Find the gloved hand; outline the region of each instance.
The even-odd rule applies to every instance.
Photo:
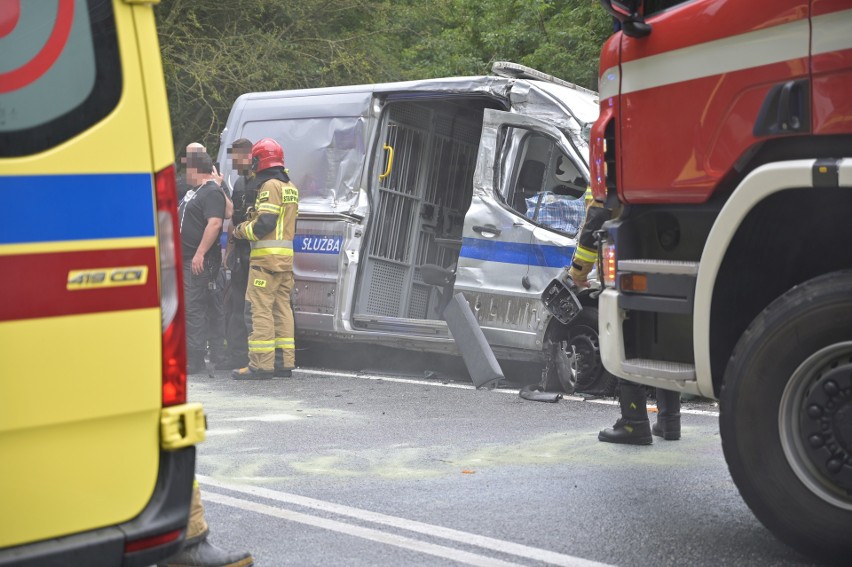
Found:
[[[573,268],[568,269],[563,269],[563,271],[560,275],[560,278],[566,286],[574,292],[577,293],[581,290],[590,287],[590,284],[586,278],[573,274]]]

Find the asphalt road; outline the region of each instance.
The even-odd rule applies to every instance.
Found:
[[[251,550],[258,566],[578,565],[675,565],[800,566],[813,564],[775,539],[752,515],[732,483],[721,451],[715,407],[707,403],[685,403],[682,441],[658,441],[646,448],[598,443],[596,433],[619,415],[613,399],[590,401],[571,396],[554,404],[521,400],[516,389],[474,390],[462,376],[430,371],[430,359],[412,360],[409,377],[384,366],[380,356],[372,370],[302,368],[289,379],[237,383],[222,371],[212,378],[194,374],[190,381],[190,400],[203,402],[209,421],[208,439],[199,448],[197,468],[213,543],[226,548]]]

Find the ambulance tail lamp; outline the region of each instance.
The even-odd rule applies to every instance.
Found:
[[[601,272],[603,284],[608,287],[615,287],[616,277],[616,254],[615,245],[610,242],[604,242],[601,248]]]
[[[176,182],[174,167],[170,166],[155,175],[158,230],[160,290],[162,321],[162,403],[164,407],[185,403],[187,391],[186,380],[186,367],[187,361],[185,337],[185,322],[183,298],[182,265],[177,214]]]

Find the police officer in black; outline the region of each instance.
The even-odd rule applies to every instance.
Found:
[[[205,365],[205,355],[208,335],[207,324],[207,306],[211,299],[210,295],[215,293],[215,279],[221,263],[221,251],[219,240],[226,212],[226,199],[214,175],[213,163],[207,152],[193,152],[187,155],[186,180],[190,188],[178,206],[178,214],[182,244],[188,361],[188,374],[203,372]]]
[[[246,293],[249,270],[250,242],[233,238],[233,227],[245,221],[249,208],[255,205],[257,188],[252,168],[251,154],[252,142],[244,137],[233,142],[228,151],[234,169],[239,175],[233,186],[232,198],[234,211],[228,230],[228,241],[225,254],[226,267],[230,270],[231,276],[225,296],[226,340],[227,344],[226,361],[220,366],[230,368],[242,368],[248,364],[248,332],[246,318]]]

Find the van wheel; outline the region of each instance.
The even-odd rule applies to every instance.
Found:
[[[560,325],[554,329],[553,347],[554,351],[554,364],[548,377],[548,383],[557,384],[567,393],[575,392],[611,396],[615,394],[617,379],[604,368],[601,359],[598,332],[598,308],[586,306],[581,312],[568,326]]]
[[[852,293],[852,270],[820,276],[790,290],[767,307],[749,326],[734,350],[725,373],[720,402],[720,429],[724,452],[733,479],[742,496],[759,520],[782,541],[805,553],[829,561],[847,561],[852,554]]]

